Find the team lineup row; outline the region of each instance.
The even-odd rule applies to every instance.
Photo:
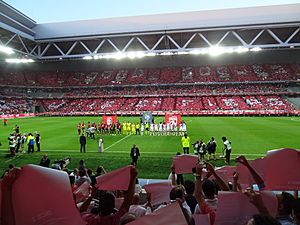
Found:
[[[96,124],[95,122],[90,123],[90,122],[87,123],[87,127],[85,130],[85,126],[84,122],[78,123],[77,128],[78,135],[79,135],[85,132],[88,137],[94,138],[95,133],[102,134],[113,134],[134,135],[149,135],[153,136],[168,135],[182,135],[187,131],[187,127],[185,122],[183,121],[177,125],[176,123],[162,123],[164,122],[156,123],[151,123],[145,122],[147,123],[139,122],[135,123],[127,122],[123,122],[122,124],[117,120],[116,124],[112,123],[104,123],[104,122]]]

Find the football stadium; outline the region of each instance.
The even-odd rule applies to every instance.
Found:
[[[44,23],[39,23],[4,1],[0,1],[0,119],[1,225],[22,225],[51,224],[69,225],[152,224],[189,225],[300,224],[300,201],[297,194],[300,189],[300,59],[300,3],[198,11]],[[32,208],[24,209],[24,202],[32,202]]]

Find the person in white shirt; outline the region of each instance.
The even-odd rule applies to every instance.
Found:
[[[167,133],[167,127],[166,123],[163,123],[163,135],[166,135]]]
[[[144,133],[144,125],[145,124],[141,123],[141,137]]]
[[[140,200],[140,198],[139,194],[134,194],[132,201],[132,205],[130,207],[128,212],[133,214],[137,216],[135,217],[140,217],[145,215],[147,212],[147,207],[145,203],[145,205],[141,205],[139,204]],[[151,213],[151,208],[150,211]]]
[[[154,125],[154,134],[157,135],[158,135],[158,124],[156,122]]]
[[[225,163],[229,165],[230,163],[230,155],[232,150],[231,143],[226,137],[222,137],[223,145],[224,143],[225,158]]]
[[[100,137],[98,143],[98,149],[99,153],[105,152],[104,151],[103,138]]]
[[[154,134],[154,124],[152,122],[150,125],[150,136],[153,136]]]
[[[163,130],[163,126],[162,122],[160,122],[159,127],[159,135],[162,135]]]

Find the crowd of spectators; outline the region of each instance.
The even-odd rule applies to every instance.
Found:
[[[292,105],[280,96],[272,95],[257,95],[255,96],[249,95],[247,96],[222,96],[211,97],[207,96],[203,97],[162,97],[158,98],[154,97],[136,97],[92,98],[78,98],[31,100],[11,99],[4,99],[0,100],[0,113],[9,114],[30,112],[33,106],[37,105],[43,108],[47,112],[60,113],[93,112],[97,113],[120,112],[164,111],[173,111],[175,110],[183,113],[192,111],[195,112],[220,110],[224,111],[229,110],[285,110],[287,111],[295,109]]]
[[[45,154],[40,162],[41,166],[63,171],[67,176],[62,176],[61,172],[49,172],[31,167],[33,171],[39,171],[38,179],[51,174],[52,185],[47,194],[52,195],[51,189],[58,190],[57,186],[65,185],[70,187],[63,187],[65,194],[73,194],[73,203],[68,205],[70,199],[66,198],[63,205],[70,208],[75,207],[77,211],[73,211],[73,216],[81,216],[82,221],[75,224],[100,225],[112,225],[137,224],[168,224],[170,220],[175,224],[197,225],[204,224],[214,225],[219,224],[226,224],[239,225],[243,224],[254,225],[300,225],[300,202],[298,198],[287,192],[279,192],[275,195],[265,184],[265,179],[253,164],[242,155],[235,159],[238,165],[234,171],[226,176],[219,171],[227,167],[217,168],[207,162],[199,163],[193,168],[194,178],[178,182],[174,160],[170,170],[169,181],[157,181],[152,190],[149,185],[142,187],[139,183],[137,167],[129,166],[112,172],[114,179],[118,178],[120,183],[116,184],[101,165],[94,171],[88,167],[88,162],[80,160],[77,168],[70,170],[68,166],[69,158],[51,164],[50,160]],[[22,170],[10,165],[1,182],[2,196],[1,201],[2,205],[1,214],[1,223],[7,225],[16,225],[19,220],[16,216],[13,197],[16,193],[11,191],[14,184],[19,178]],[[45,198],[43,207],[51,211],[53,207],[58,207],[55,198]],[[237,171],[245,171],[245,175],[253,180],[247,184],[242,182],[241,174]],[[63,207],[65,218],[70,218],[72,210]],[[56,211],[50,217],[44,216],[42,221],[55,220]],[[247,211],[229,211],[234,208],[247,208]],[[20,214],[25,221],[27,217],[31,218],[29,214]],[[38,184],[28,182],[29,186],[23,187],[26,189]],[[62,180],[69,178],[69,185]],[[286,152],[292,150],[281,150],[281,154]],[[127,183],[126,189],[121,188]],[[64,224],[71,224],[66,220]]]
[[[235,82],[260,81],[296,80],[297,75],[297,66],[293,64],[261,64],[259,65],[222,65],[218,66],[182,67],[147,68],[123,69],[108,70],[102,71],[80,72],[34,72],[30,71],[18,72],[2,72],[0,79],[0,83],[3,85],[39,86],[50,87],[90,86],[113,85],[154,84],[187,83],[204,82]]]

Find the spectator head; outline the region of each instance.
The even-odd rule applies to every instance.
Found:
[[[292,207],[291,205],[294,199],[293,195],[290,194],[286,192],[282,192],[281,194],[277,195],[278,203],[278,216],[286,216],[291,215],[292,211]]]
[[[75,176],[69,176],[69,180],[72,187],[75,183]]]
[[[9,171],[10,170],[14,168],[14,165],[13,164],[9,164],[8,169],[9,167]]]
[[[211,199],[215,198],[216,188],[215,183],[212,181],[207,179],[207,180],[204,181],[202,185],[203,193],[205,194],[206,198]]]
[[[87,174],[88,176],[92,176],[93,171],[91,170],[93,169],[88,168],[87,170]]]
[[[82,177],[86,175],[86,171],[84,170],[79,170],[79,176]]]
[[[170,200],[176,200],[176,198],[180,198],[180,199],[184,200],[185,190],[184,186],[180,185],[177,186],[172,188],[172,190],[170,192]]]
[[[269,215],[259,214],[257,214],[253,216],[253,218],[248,221],[247,225],[280,225],[280,223],[275,219]]]
[[[103,174],[104,173],[104,169],[103,166],[98,166],[96,170],[97,174]]]
[[[224,142],[228,139],[226,137],[222,137],[222,139]]]
[[[134,214],[130,213],[125,213],[120,219],[119,225],[124,225],[129,223],[135,220],[136,218],[136,216]]]
[[[79,171],[76,167],[73,172],[75,176],[78,176]]]
[[[185,180],[184,183],[184,185],[187,195],[193,195],[194,191],[194,187],[195,185],[193,181],[189,180]]]
[[[115,197],[113,193],[111,192],[104,192],[99,195],[99,203],[100,201],[99,208],[99,214],[103,216],[107,216],[114,212],[115,204]]]
[[[44,154],[43,156],[43,160],[47,160],[48,157],[47,154]]]
[[[136,193],[133,195],[132,202],[133,205],[138,205],[140,201],[140,195]]]

